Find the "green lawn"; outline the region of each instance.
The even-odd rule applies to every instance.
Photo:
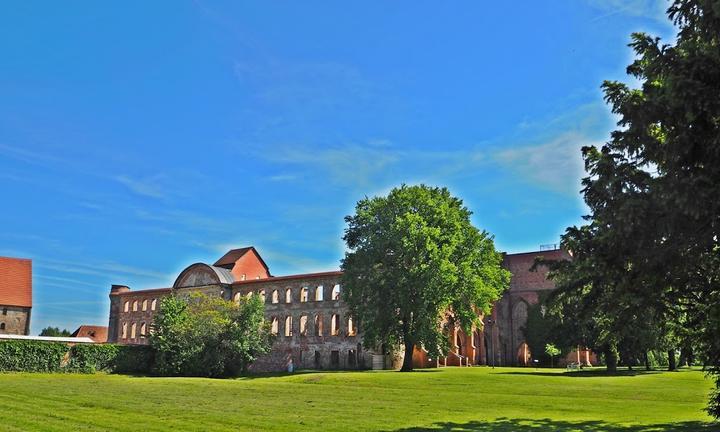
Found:
[[[702,410],[712,383],[697,371],[639,373],[635,375],[608,376],[595,372],[567,373],[557,370],[470,368],[452,368],[405,373],[391,372],[312,372],[290,375],[242,378],[231,380],[137,377],[117,375],[31,374],[0,374],[0,423],[2,431],[139,430],[298,430],[325,431],[371,430],[404,431],[418,430],[539,431],[708,431],[720,429],[707,423],[709,419]]]

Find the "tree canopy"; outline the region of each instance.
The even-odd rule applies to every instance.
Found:
[[[474,227],[470,221],[471,212],[445,188],[401,185],[386,196],[361,199],[357,204],[354,215],[345,217],[347,225],[344,237],[348,249],[342,262],[344,297],[352,314],[360,320],[365,344],[369,346],[404,347],[405,356],[402,370],[412,370],[413,346],[423,346],[432,357],[447,354],[449,326],[459,325],[469,332],[473,325],[480,326],[479,313],[486,313],[508,285],[510,274],[501,267],[502,257],[496,250],[491,235]]]
[[[213,377],[232,376],[244,371],[258,356],[269,352],[271,335],[263,314],[264,306],[259,297],[242,298],[236,303],[217,297],[210,297],[197,292],[187,297],[169,296],[161,301],[158,314],[154,320],[150,337],[150,342],[155,354],[154,372],[160,375],[171,376],[208,376]]]
[[[575,319],[582,338],[605,352],[610,364],[616,351],[627,365],[654,346],[668,348],[672,366],[676,348],[689,348],[688,337],[693,338],[706,366],[720,388],[720,232],[720,0],[674,0],[667,13],[679,30],[674,45],[661,43],[660,39],[643,33],[634,33],[630,44],[637,57],[626,70],[640,85],[636,88],[614,80],[603,83],[605,98],[618,118],[618,127],[602,148],[586,147],[582,150],[588,175],[583,181],[583,194],[590,211],[585,226],[568,228],[563,238],[563,245],[574,254],[571,262],[555,263],[551,273],[559,288],[554,297],[554,306]],[[720,393],[716,392],[708,409],[713,416],[720,417]]]
[[[62,329],[62,330],[58,327],[53,327],[49,326],[42,329],[39,335],[40,336],[64,337],[69,337],[72,333],[66,329]]]

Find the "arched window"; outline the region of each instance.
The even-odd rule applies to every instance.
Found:
[[[123,323],[122,326],[122,330],[121,335],[122,339],[127,339],[127,323]]]
[[[278,323],[278,319],[275,317],[273,317],[271,323],[271,332],[273,335],[277,335],[278,333],[278,328],[279,324]]]
[[[323,301],[323,287],[324,286],[320,285],[316,287],[315,294],[315,301]]]
[[[7,315],[7,309],[8,311],[7,307],[4,307],[2,310],[2,315]]]
[[[288,337],[292,336],[292,316],[287,316],[285,320],[285,336]]]
[[[4,323],[0,323],[0,330],[5,330],[6,328],[6,324]]]
[[[135,339],[136,337],[136,323],[132,323],[131,328],[131,333],[130,337],[131,339]]]
[[[143,322],[140,327],[140,337],[145,339],[147,330],[146,324],[147,323]]]
[[[307,315],[302,315],[300,318],[300,335],[305,336],[307,335],[307,322],[308,318]]]
[[[300,302],[307,302],[308,300],[308,287],[302,287],[301,289],[300,298]]]
[[[151,310],[154,311],[156,310],[157,304],[157,299],[152,299],[151,306]]]
[[[138,311],[138,301],[136,300],[134,301],[133,302],[133,311]]]
[[[316,314],[315,317],[314,321],[315,327],[315,332],[316,336],[322,336],[323,334],[322,317],[320,314]]]
[[[347,321],[348,335],[349,336],[355,336],[356,334],[356,330],[352,317],[348,317]]]
[[[339,334],[339,317],[337,314],[333,314],[331,318],[331,335],[336,336]]]
[[[332,291],[332,300],[339,300],[340,298],[340,286],[339,284],[335,284]]]
[[[265,303],[266,299],[266,294],[264,289],[262,289],[258,291],[258,293],[263,303]]]
[[[144,299],[142,303],[142,311],[147,311],[148,301],[147,299]]]
[[[291,303],[292,297],[292,292],[290,288],[287,288],[285,294],[285,302],[287,303]]]
[[[238,292],[234,294],[233,299],[236,303],[240,303],[241,293]]]
[[[279,295],[278,290],[273,290],[272,295],[272,303],[275,304],[279,303]]]
[[[125,301],[124,304],[124,312],[129,312],[129,301]]]

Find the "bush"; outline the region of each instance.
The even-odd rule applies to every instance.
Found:
[[[114,370],[115,366],[115,360],[118,354],[119,348],[117,345],[105,344],[78,344],[70,347],[70,358],[64,370],[72,372],[89,373],[94,373],[100,371],[110,372]]]
[[[269,352],[271,338],[269,324],[264,320],[263,303],[257,295],[241,299],[238,303],[197,293],[188,297],[168,296],[161,301],[159,314],[155,317],[150,341],[155,355],[153,373],[165,376],[206,376],[210,377],[233,376],[241,372],[260,355]]]
[[[150,374],[154,361],[154,352],[152,348],[148,346],[116,345],[118,349],[117,354],[114,360],[114,373],[146,374]]]
[[[64,343],[35,341],[8,340],[0,342],[0,371],[29,372],[60,372],[93,373],[100,371],[106,372],[129,373],[149,373],[152,363],[152,348],[145,346],[128,346],[109,344],[78,344],[71,346]]]
[[[18,340],[0,342],[0,371],[46,372],[56,372],[61,370],[65,357],[68,353],[68,348],[66,344],[60,343]]]

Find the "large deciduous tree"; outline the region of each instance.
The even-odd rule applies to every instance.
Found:
[[[501,267],[502,257],[496,250],[491,235],[474,227],[470,221],[471,212],[445,188],[403,185],[384,196],[363,199],[357,203],[354,215],[345,217],[347,225],[344,237],[348,249],[342,262],[344,297],[353,315],[360,320],[365,344],[369,346],[403,347],[405,355],[402,370],[407,372],[413,368],[412,357],[414,346],[423,346],[432,357],[447,354],[449,326],[459,325],[468,332],[473,325],[480,326],[479,313],[486,313],[508,285],[510,274]]]
[[[164,298],[161,302],[159,312],[153,323],[153,331],[150,337],[151,345],[155,352],[154,373],[166,376],[207,376],[212,377],[233,376],[245,370],[257,357],[269,351],[271,335],[263,314],[264,306],[258,296],[242,298],[236,303],[217,297],[210,297],[196,292],[188,297],[172,296]]]
[[[599,337],[611,349],[626,350],[625,357],[631,357],[636,349],[646,350],[649,345],[666,346],[674,358],[675,348],[687,349],[683,338],[690,334],[698,339],[699,353],[720,389],[720,0],[674,0],[667,11],[679,31],[674,45],[662,44],[659,39],[640,33],[633,34],[631,46],[638,57],[626,70],[640,83],[635,89],[621,82],[604,82],[605,99],[619,118],[618,128],[602,148],[589,147],[582,149],[588,177],[584,179],[584,197],[591,211],[585,226],[569,228],[563,238],[564,245],[574,254],[574,261],[556,264],[551,273],[559,286],[557,298],[579,303],[578,316],[580,322],[598,321]],[[720,418],[720,394],[716,390],[707,411]]]

